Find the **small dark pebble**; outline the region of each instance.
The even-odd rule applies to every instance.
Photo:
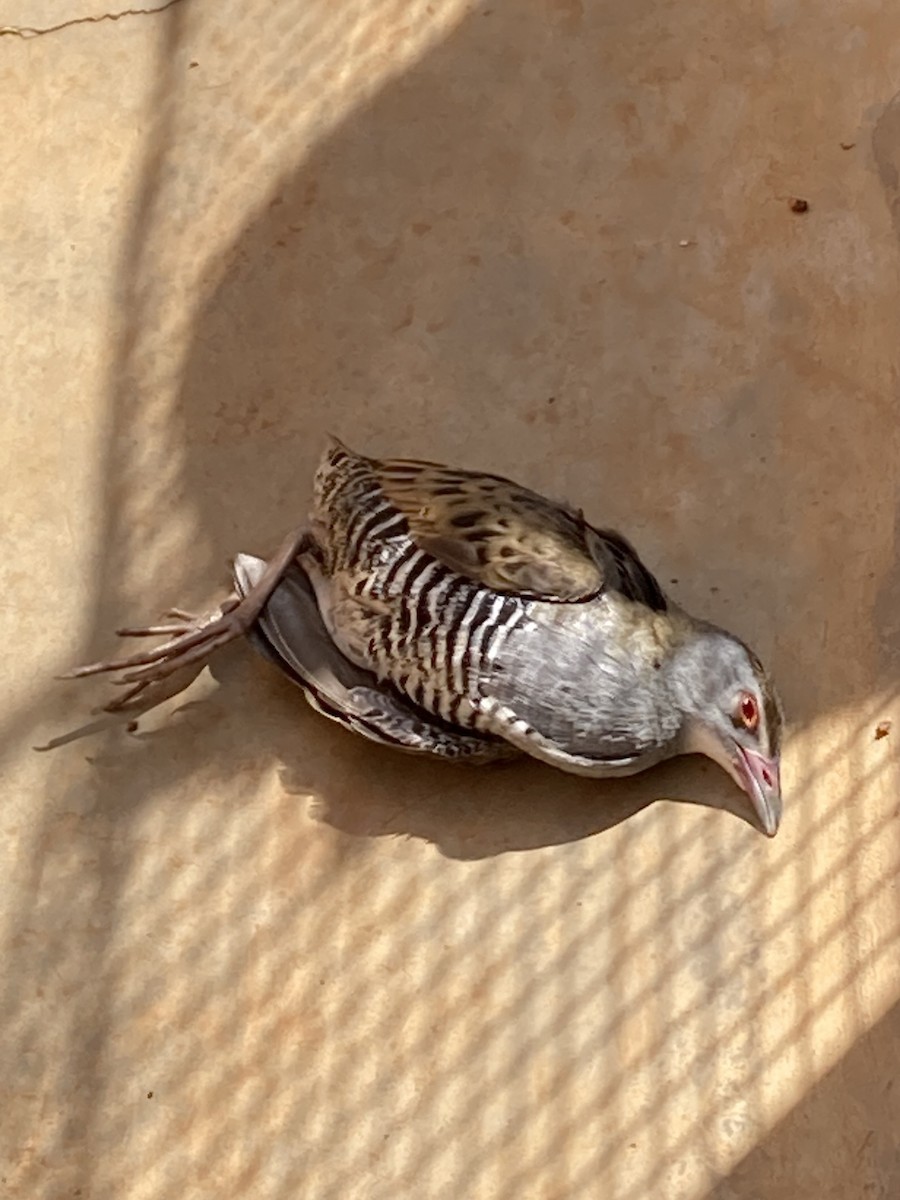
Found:
[[[553,405],[556,401],[556,396],[552,396],[548,398],[547,403]]]
[[[152,1090],[147,1093],[147,1099],[152,1099],[154,1094]]]
[[[137,720],[133,720],[128,722],[126,726],[126,732],[133,733],[137,731],[139,727]]]
[[[189,64],[189,69],[197,68],[200,64],[196,61],[191,61]]]
[[[880,740],[888,736],[891,730],[892,724],[890,720],[883,720],[876,726],[875,733],[875,740]]]
[[[840,144],[841,149],[846,151],[854,148],[856,144],[855,142],[843,142],[843,140]]]
[[[793,198],[790,202],[790,207],[791,211],[798,214],[802,214],[808,212],[809,208],[809,204],[807,200],[800,198]]]
[[[680,581],[676,578],[671,578],[669,582],[673,585],[677,585]]]

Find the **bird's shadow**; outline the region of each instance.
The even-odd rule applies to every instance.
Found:
[[[199,742],[226,777],[233,772],[236,755],[279,764],[279,782],[284,791],[309,801],[311,817],[355,838],[412,837],[433,844],[449,859],[471,860],[572,842],[608,831],[660,800],[696,804],[730,812],[752,826],[756,824],[745,798],[714,765],[695,758],[686,776],[684,761],[667,763],[630,779],[600,780],[569,775],[527,758],[479,766],[462,765],[382,747],[350,733],[309,708],[298,690],[243,645],[228,648],[213,659],[209,669],[220,690],[198,701],[187,696],[171,714],[148,729],[106,738],[101,753],[106,759],[123,753],[180,758]],[[246,711],[254,713],[252,746],[242,745]],[[58,739],[59,743],[96,732],[93,723]]]

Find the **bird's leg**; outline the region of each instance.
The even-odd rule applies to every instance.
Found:
[[[241,598],[233,593],[209,613],[196,617],[179,609],[168,610],[166,623],[117,630],[118,636],[133,637],[168,635],[168,640],[153,648],[118,660],[106,660],[79,667],[65,673],[61,679],[80,678],[108,672],[123,672],[116,683],[130,686],[124,694],[104,707],[107,712],[131,710],[145,690],[183,669],[193,668],[189,678],[177,690],[166,686],[164,698],[176,694],[190,683],[212,654],[227,643],[245,634],[255,622],[271,594],[294,559],[314,545],[306,528],[291,533],[281,545],[254,586]],[[154,694],[164,689],[154,688]]]

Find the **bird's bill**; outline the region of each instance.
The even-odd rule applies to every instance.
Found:
[[[778,758],[770,758],[735,743],[736,753],[734,767],[736,780],[750,798],[754,809],[766,834],[773,838],[779,829],[782,813],[782,803],[780,779],[780,764]]]

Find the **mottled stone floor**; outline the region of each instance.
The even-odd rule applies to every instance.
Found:
[[[870,0],[828,5],[790,0],[487,0],[188,0],[111,20],[82,0],[0,0],[0,321],[4,516],[0,840],[0,1194],[23,1200],[842,1200],[900,1196],[900,769],[900,569],[897,558],[900,318],[900,8]],[[105,688],[52,682],[63,666],[110,651],[115,625],[214,597],[236,549],[265,553],[302,514],[325,430],[375,453],[412,454],[510,473],[626,530],[679,601],[743,634],[775,668],[791,719],[783,832],[771,843],[737,817],[741,799],[715,768],[687,760],[628,783],[599,785],[526,764],[477,774],[384,754],[339,732],[245,647],[230,648],[190,694],[129,734],[119,727],[38,755],[31,747],[82,725]]]

